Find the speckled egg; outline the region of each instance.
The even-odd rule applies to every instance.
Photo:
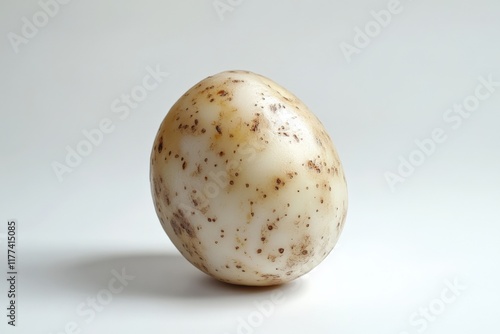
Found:
[[[261,286],[281,284],[292,280],[308,272],[318,265],[332,250],[343,228],[347,210],[347,187],[342,166],[332,141],[319,120],[298,98],[274,82],[260,75],[245,71],[227,71],[206,78],[187,91],[172,107],[161,124],[154,142],[151,158],[150,180],[155,208],[163,228],[175,246],[189,262],[205,273],[225,282],[243,285]]]

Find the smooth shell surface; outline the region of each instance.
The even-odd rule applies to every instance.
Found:
[[[331,140],[321,123],[298,98],[274,82],[262,76],[247,71],[228,71],[206,78],[187,91],[173,106],[163,121],[155,139],[151,156],[150,180],[155,208],[162,226],[173,243],[186,259],[203,272],[225,282],[244,285],[274,285],[290,281],[308,272],[320,263],[333,248],[343,228],[347,210],[347,187],[341,163]]]

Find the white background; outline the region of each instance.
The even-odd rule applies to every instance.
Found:
[[[211,0],[169,1],[88,1],[74,0],[61,6],[37,33],[15,48],[9,40],[10,32],[22,37],[23,17],[31,21],[42,10],[38,2],[2,0],[0,7],[0,80],[1,112],[0,135],[0,226],[1,268],[5,268],[7,220],[18,220],[18,327],[7,326],[7,281],[0,282],[1,333],[307,333],[495,333],[500,331],[499,209],[500,199],[500,86],[460,123],[444,119],[448,109],[472,97],[481,77],[500,81],[500,2],[493,0],[458,1],[401,0],[398,13],[357,53],[347,58],[340,48],[343,42],[354,46],[355,30],[375,21],[370,11],[387,10],[387,1],[231,1],[231,9],[219,15]],[[350,205],[346,226],[336,248],[320,266],[293,284],[273,289],[240,288],[221,284],[202,274],[179,255],[160,226],[152,204],[148,178],[150,149],[159,124],[177,98],[203,77],[228,69],[246,69],[265,75],[294,92],[319,116],[336,144],[347,175]],[[65,161],[67,145],[74,148],[85,138],[81,131],[96,128],[104,117],[112,120],[114,127],[81,163],[59,181],[51,164]],[[124,120],[111,110],[111,103],[141,84],[149,66],[170,73]],[[78,306],[97,296],[121,268],[135,278],[92,318],[77,313]],[[430,139],[433,130],[441,127],[446,139],[391,188],[385,177],[387,172],[398,173],[399,159],[419,158],[415,141]],[[461,287],[454,295],[446,286],[455,283]],[[431,307],[427,319],[421,314]]]

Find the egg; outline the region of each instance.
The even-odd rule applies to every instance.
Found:
[[[247,71],[226,71],[206,78],[195,85],[176,101],[162,122],[155,138],[151,155],[150,176],[151,188],[155,209],[164,230],[174,245],[186,259],[201,271],[221,281],[238,285],[263,286],[282,284],[297,278],[313,269],[331,252],[343,228],[347,210],[347,187],[343,169],[334,145],[321,122],[295,95],[266,77]]]

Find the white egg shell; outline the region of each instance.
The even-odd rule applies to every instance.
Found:
[[[175,103],[163,121],[156,136],[151,156],[150,180],[155,208],[163,228],[173,243],[186,259],[203,272],[225,282],[236,284],[262,286],[280,284],[294,279],[310,271],[322,261],[334,247],[343,228],[347,210],[347,187],[341,163],[331,140],[321,123],[296,96],[267,78],[247,71],[227,71],[204,79],[189,90]]]

